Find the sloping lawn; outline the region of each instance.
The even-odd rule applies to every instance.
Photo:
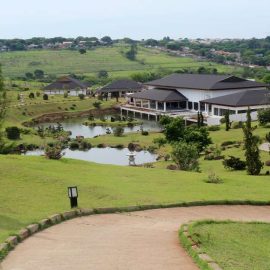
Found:
[[[262,223],[251,223],[229,222],[200,222],[192,226],[192,233],[195,233],[197,239],[201,243],[200,247],[216,261],[223,270],[270,270],[270,224]]]
[[[208,184],[203,181],[207,178],[207,173],[195,173],[179,171],[171,171],[157,168],[153,169],[124,167],[108,165],[103,165],[64,158],[58,161],[47,160],[43,157],[29,157],[13,155],[9,156],[0,156],[0,201],[0,242],[10,234],[16,232],[25,225],[60,211],[69,210],[69,201],[67,195],[67,186],[77,185],[79,189],[79,207],[100,207],[123,206],[142,204],[162,204],[197,201],[228,200],[248,200],[269,201],[270,195],[270,185],[269,176],[247,176],[245,171],[236,173],[223,170],[219,173],[225,184]]]

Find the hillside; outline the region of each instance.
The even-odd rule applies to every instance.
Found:
[[[64,50],[43,50],[21,51],[0,53],[0,62],[2,66],[4,76],[12,78],[19,76],[24,76],[26,72],[32,72],[37,69],[42,69],[48,74],[57,75],[68,74],[72,73],[89,75],[94,74],[103,69],[107,70],[112,77],[126,77],[137,71],[156,70],[161,68],[174,71],[183,68],[196,68],[203,66],[210,68],[217,68],[219,72],[230,73],[237,73],[241,71],[241,68],[233,67],[204,61],[200,62],[194,59],[181,57],[172,56],[154,49],[150,49],[139,47],[136,61],[131,61],[124,57],[123,52],[127,48],[123,46],[114,46],[112,47],[106,47],[88,50],[86,54],[81,55],[78,51]]]

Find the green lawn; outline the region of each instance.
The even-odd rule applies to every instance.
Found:
[[[80,194],[79,203],[80,207],[101,207],[122,206],[142,204],[162,204],[182,202],[217,200],[249,200],[268,201],[270,197],[270,185],[269,176],[247,176],[245,172],[235,173],[221,170],[220,175],[224,180],[224,184],[218,185],[204,183],[208,173],[195,173],[179,171],[171,171],[157,168],[153,169],[125,167],[98,164],[68,159],[57,161],[48,160],[43,157],[29,157],[12,155],[10,156],[0,156],[0,184],[1,188],[0,197],[0,242],[10,234],[16,232],[25,225],[57,212],[69,209],[69,202],[66,192],[69,185],[78,185]]]
[[[269,240],[270,236],[270,224],[260,223],[250,223],[228,222],[200,222],[191,227],[192,233],[195,233],[194,239],[197,239],[200,243],[201,249],[211,256],[224,270],[270,270],[270,244]]]
[[[99,48],[92,50],[88,50],[86,54],[82,55],[77,52],[79,51],[63,50],[41,50],[9,52],[1,53],[0,56],[0,63],[2,64],[3,74],[6,77],[14,78],[16,76],[23,76],[27,72],[32,72],[37,69],[42,69],[48,74],[60,75],[73,73],[78,74],[92,75],[97,73],[100,70],[107,70],[112,77],[126,77],[135,72],[148,70],[149,72],[160,68],[164,68],[170,70],[176,70],[182,68],[197,68],[201,66],[217,68],[219,72],[232,73],[238,74],[243,68],[229,66],[203,61],[205,62],[198,61],[191,58],[178,57],[169,55],[168,54],[157,50],[140,47],[138,49],[137,61],[131,61],[124,57],[121,52],[126,50],[127,46],[117,46],[103,48]]]

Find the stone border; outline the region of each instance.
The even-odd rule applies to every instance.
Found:
[[[182,207],[204,206],[215,205],[252,205],[261,206],[270,205],[270,201],[232,201],[223,200],[219,201],[203,201],[185,202],[165,205],[161,204],[155,205],[141,205],[122,207],[103,208],[83,209],[79,209],[67,211],[59,214],[55,214],[48,217],[39,221],[39,222],[28,225],[27,227],[20,230],[17,235],[12,235],[6,239],[4,243],[0,243],[0,262],[6,257],[9,252],[13,249],[21,242],[32,235],[49,227],[60,223],[73,218],[92,215],[97,214],[106,214],[126,212],[131,212],[147,210]],[[219,270],[218,268],[208,268],[210,269]]]
[[[179,233],[180,239],[180,241],[182,245],[193,259],[194,259],[195,263],[202,269],[213,270],[222,270],[222,269],[209,255],[202,251],[199,244],[195,242],[191,235],[189,231],[189,227],[193,225],[199,221],[195,221],[197,222],[191,222],[187,224],[182,225]]]

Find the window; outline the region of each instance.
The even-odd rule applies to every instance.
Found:
[[[199,107],[197,102],[194,102],[194,110],[197,111],[198,111],[198,109]]]
[[[218,108],[214,108],[214,115],[218,116],[219,115],[219,111]]]
[[[205,111],[205,103],[200,103],[200,111]]]
[[[193,109],[193,103],[192,102],[188,102],[188,109],[191,110]]]

